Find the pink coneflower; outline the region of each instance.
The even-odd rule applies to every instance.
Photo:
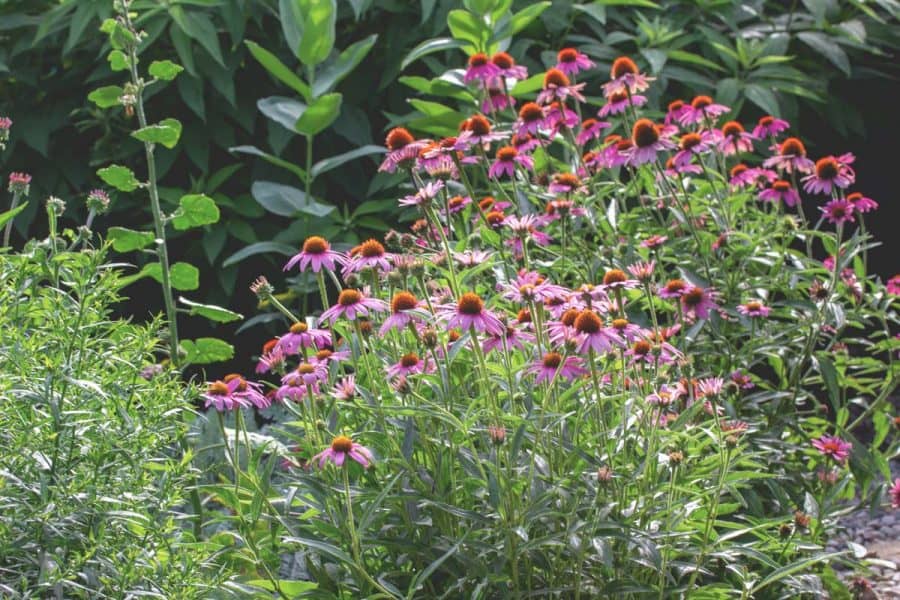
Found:
[[[766,306],[761,302],[756,300],[752,300],[737,306],[737,311],[743,315],[752,318],[762,318],[767,317],[770,313],[770,308]]]
[[[419,154],[420,150],[430,144],[430,140],[416,140],[409,131],[402,127],[398,127],[389,131],[386,137],[385,146],[389,152],[379,168],[379,171],[393,173],[400,167],[412,166]]]
[[[842,225],[846,222],[855,222],[854,214],[854,208],[853,204],[843,199],[833,199],[820,209],[823,213],[825,217],[831,224]]]
[[[837,157],[828,156],[818,160],[815,164],[814,172],[803,178],[804,190],[811,193],[831,194],[833,189],[838,188],[845,189],[855,182],[855,173],[850,165],[854,162],[855,158],[850,152]]]
[[[570,381],[585,375],[589,372],[581,366],[583,364],[580,358],[572,356],[563,357],[560,353],[555,352],[544,353],[544,357],[535,361],[525,370],[536,375],[535,384],[538,385],[544,381],[552,382],[558,373],[562,378]]]
[[[778,179],[777,173],[769,169],[754,167],[748,167],[743,164],[738,164],[731,169],[729,182],[733,187],[742,188],[748,186],[759,187],[759,188],[772,183]]]
[[[900,296],[900,273],[891,277],[886,283],[886,290],[888,294]]]
[[[579,313],[574,322],[574,328],[579,338],[578,353],[585,354],[591,350],[600,354],[606,353],[622,343],[615,330],[603,327],[603,323],[599,316],[592,310],[586,309]]]
[[[576,75],[581,71],[589,69],[595,66],[593,62],[584,54],[573,48],[564,48],[558,52],[557,57],[558,61],[555,68],[570,76]]]
[[[452,255],[456,262],[465,267],[473,267],[482,264],[491,258],[490,252],[482,250],[467,250],[463,252],[453,252]]]
[[[273,369],[284,363],[286,357],[282,349],[278,344],[279,338],[273,338],[263,345],[261,354],[254,372],[259,374],[268,372]]]
[[[410,291],[401,291],[394,294],[390,304],[391,315],[386,318],[379,331],[382,336],[392,329],[400,330],[407,327],[411,323],[421,323],[423,319],[412,312],[422,307],[422,304]]]
[[[682,394],[682,391],[676,387],[672,387],[667,384],[662,384],[660,388],[646,397],[645,400],[650,406],[668,406],[677,401]]]
[[[793,187],[789,181],[783,180],[778,180],[773,183],[771,187],[762,191],[758,196],[759,200],[769,202],[783,202],[786,206],[793,207],[797,205],[800,201],[800,197],[798,193]]]
[[[522,153],[528,153],[540,146],[540,142],[534,137],[527,133],[522,134],[514,134],[510,140],[510,144],[518,151]]]
[[[572,84],[566,74],[562,71],[555,68],[551,68],[545,73],[542,90],[536,99],[539,104],[547,104],[555,100],[564,101],[570,97],[578,101],[584,102],[585,98],[580,94],[585,84]]]
[[[539,246],[547,246],[551,241],[551,237],[539,229],[540,223],[538,217],[532,213],[521,217],[514,215],[509,216],[504,219],[503,225],[510,228],[514,232],[514,237],[505,241],[506,244],[512,246],[518,257],[522,252],[524,241],[529,239]]]
[[[473,81],[482,81],[484,82],[499,76],[502,71],[491,61],[485,53],[476,53],[469,57],[467,69],[462,80],[467,84]]]
[[[631,139],[633,146],[628,152],[628,161],[630,165],[637,166],[655,161],[659,152],[665,151],[673,148],[674,144],[668,139],[663,137],[659,127],[650,120],[641,118],[633,126]]]
[[[362,291],[354,289],[344,289],[340,293],[336,304],[321,314],[319,321],[321,323],[330,320],[333,324],[339,317],[344,317],[350,320],[354,320],[358,317],[369,317],[370,311],[379,312],[384,312],[387,308],[386,303],[378,299],[365,296]]]
[[[428,207],[444,187],[444,182],[439,180],[437,181],[430,181],[426,183],[414,194],[406,196],[398,201],[400,206],[411,206]]]
[[[542,303],[549,299],[567,293],[567,289],[551,283],[534,273],[520,273],[516,279],[503,287],[503,297],[519,304],[526,304],[534,302]],[[533,215],[528,215],[524,218],[533,217]]]
[[[231,374],[222,379],[209,384],[206,392],[200,395],[204,398],[206,409],[213,405],[219,412],[252,406],[263,408],[270,406],[270,400],[260,392],[258,383],[247,382],[242,376]]]
[[[654,259],[649,261],[640,261],[632,264],[627,267],[628,272],[637,280],[642,283],[648,283],[652,281],[655,268],[655,263]]]
[[[626,319],[618,318],[612,321],[608,329],[610,333],[616,335],[621,341],[622,345],[636,341],[643,335],[643,331],[638,325],[631,323]]]
[[[738,388],[743,389],[751,389],[756,386],[752,382],[751,377],[747,374],[742,373],[739,369],[730,374],[730,379]]]
[[[518,114],[518,118],[513,126],[513,130],[515,134],[520,136],[528,134],[535,135],[545,126],[545,109],[536,103],[532,102],[527,102],[520,107]]]
[[[331,343],[331,337],[328,331],[322,329],[310,328],[306,322],[298,322],[291,325],[288,333],[277,340],[277,347],[287,356],[298,354],[301,348],[310,348],[314,346],[318,348],[323,348]]]
[[[497,316],[485,308],[483,300],[477,294],[470,292],[465,292],[459,299],[456,305],[444,305],[438,312],[438,317],[446,322],[446,328],[451,329],[458,328],[464,331],[474,330],[478,332],[485,332],[500,336],[504,330],[503,324]]]
[[[695,97],[691,102],[689,110],[686,110],[679,120],[682,125],[688,125],[701,123],[707,120],[714,121],[720,116],[727,113],[731,110],[729,107],[719,104],[714,103],[711,97],[703,95]]]
[[[573,192],[585,190],[581,181],[574,173],[556,173],[553,177],[548,189],[549,193],[560,194],[569,194]]]
[[[329,461],[340,468],[343,465],[348,457],[364,467],[367,468],[374,463],[374,457],[369,449],[355,442],[351,438],[341,435],[334,438],[330,447],[316,455],[310,460],[313,462],[318,461],[320,469]]]
[[[693,286],[682,294],[681,299],[681,303],[685,314],[698,318],[707,319],[711,311],[719,308],[713,299],[713,290],[701,288],[697,286]]]
[[[900,508],[900,478],[896,478],[893,485],[889,490],[891,498],[893,508]]]
[[[843,463],[849,456],[852,449],[852,444],[841,439],[835,436],[824,435],[810,443],[824,456],[830,458],[839,463]]]
[[[854,192],[846,195],[846,200],[852,204],[856,212],[861,213],[866,213],[878,208],[878,203],[872,199],[864,196],[859,192]]]
[[[502,77],[507,77],[519,80],[527,79],[527,71],[526,67],[516,64],[514,58],[509,54],[505,52],[497,52],[491,57],[491,61],[500,71],[499,75]]]
[[[615,92],[608,96],[607,101],[599,110],[598,115],[603,118],[613,115],[621,114],[627,111],[629,107],[639,107],[644,106],[647,102],[647,97],[640,95],[629,95],[624,92]]]
[[[544,214],[541,218],[541,224],[545,225],[565,217],[576,217],[585,216],[588,211],[584,208],[576,205],[574,201],[566,198],[557,198],[550,201],[546,204]]]
[[[658,364],[670,364],[679,359],[680,355],[679,351],[669,344],[665,342],[658,343],[654,346],[649,340],[643,339],[634,342],[624,354],[628,357],[630,366],[643,363],[649,365]]]
[[[483,146],[492,142],[504,139],[507,135],[500,133],[494,132],[490,122],[485,116],[477,114],[463,121],[461,125],[461,133],[456,139],[454,147],[457,150],[465,151],[474,146]]]
[[[481,110],[486,113],[503,111],[508,107],[515,106],[516,102],[515,98],[507,94],[502,88],[492,86],[487,89],[487,93],[481,104]]]
[[[729,121],[723,125],[719,133],[721,137],[718,143],[718,149],[726,156],[737,154],[743,152],[751,152],[753,148],[754,135],[746,132],[743,126],[738,121]]]
[[[790,126],[787,121],[768,115],[760,118],[752,133],[753,137],[759,139],[763,139],[767,137],[775,137],[787,130]]]
[[[289,270],[299,263],[300,272],[304,272],[307,268],[311,268],[313,272],[318,273],[323,268],[334,272],[336,263],[342,265],[346,265],[347,260],[344,254],[332,250],[328,241],[321,237],[317,236],[311,236],[305,240],[300,253],[293,256],[284,267],[285,271]]]
[[[679,122],[681,118],[686,112],[690,110],[690,105],[684,104],[686,103],[681,99],[670,102],[667,108],[667,112],[664,118],[664,123],[667,125],[671,125]]]
[[[454,196],[448,199],[447,205],[450,215],[459,213],[472,203],[472,199],[468,196]]]
[[[548,137],[552,138],[562,128],[574,129],[579,124],[579,118],[576,112],[567,108],[561,101],[555,101],[547,106],[545,120],[545,125],[550,131]]]
[[[673,157],[673,164],[676,169],[690,163],[695,156],[699,156],[709,150],[711,140],[699,133],[690,132],[681,136],[678,146],[678,150]]]
[[[336,383],[332,392],[332,396],[337,400],[347,402],[352,401],[357,395],[355,376],[351,374],[343,378]]]
[[[348,360],[352,354],[349,349],[334,351],[329,348],[324,348],[317,351],[314,355],[309,358],[309,362],[314,365],[322,365],[326,367],[333,363],[336,364]]]
[[[432,142],[425,146],[419,151],[416,161],[416,169],[420,171],[424,170],[428,176],[444,180],[459,178],[458,168],[455,159],[459,159],[462,163],[467,163],[472,157],[460,157],[461,153],[454,148],[456,141],[455,137],[443,139],[439,142]]]
[[[281,386],[275,391],[275,398],[280,401],[289,400],[298,402],[311,393],[316,395],[319,391],[319,384],[327,379],[327,369],[322,365],[315,365],[303,362],[296,369],[284,375],[281,379]]]
[[[660,247],[669,239],[665,236],[655,234],[650,236],[641,242],[639,246],[649,249],[656,249]]]
[[[489,170],[489,177],[497,179],[503,176],[514,177],[517,165],[518,165],[529,171],[533,169],[533,160],[529,155],[519,153],[513,146],[503,146],[497,150],[494,161]]]
[[[697,383],[697,390],[700,396],[717,396],[721,394],[724,388],[724,380],[720,377],[708,377],[699,380]]]
[[[610,269],[604,273],[603,282],[604,290],[608,291],[612,290],[629,289],[639,287],[639,282],[636,280],[628,278],[625,272],[619,269]]]
[[[8,185],[8,190],[10,193],[19,194],[26,197],[29,194],[30,186],[32,179],[31,175],[19,172],[13,172],[9,174]]]
[[[588,118],[583,121],[579,132],[576,138],[576,142],[580,145],[584,145],[590,140],[599,138],[602,131],[610,126],[610,123],[603,121],[599,121],[592,118]]]
[[[658,294],[661,298],[668,299],[677,299],[682,297],[689,289],[689,285],[684,281],[680,279],[673,279],[668,281],[665,285],[658,290]]]
[[[13,124],[13,121],[8,117],[0,117],[0,135],[7,135]]]
[[[767,168],[774,168],[790,173],[794,172],[803,173],[809,173],[813,171],[815,167],[815,163],[807,157],[805,146],[802,141],[795,137],[788,137],[781,144],[771,147],[775,154],[763,162],[763,166]]]
[[[382,244],[374,239],[370,239],[357,246],[351,251],[350,256],[342,270],[342,274],[345,276],[350,273],[355,273],[365,269],[379,269],[383,271],[389,271],[393,268],[390,261],[393,259],[393,254],[387,252]]]
[[[388,367],[387,374],[391,377],[409,377],[410,375],[433,372],[435,368],[434,363],[427,357],[423,360],[415,353],[411,352],[401,356],[398,362]]]
[[[610,73],[611,80],[603,85],[603,90],[606,97],[619,93],[628,93],[633,94],[646,90],[649,86],[648,82],[655,79],[651,77],[648,77],[640,72],[633,60],[626,56],[621,56],[614,60],[611,66]]]
[[[484,341],[482,345],[482,349],[486,354],[496,350],[502,350],[505,348],[509,350],[517,349],[523,351],[534,346],[535,337],[525,329],[520,320],[518,326],[507,325],[502,333],[498,335],[494,334],[489,334]]]

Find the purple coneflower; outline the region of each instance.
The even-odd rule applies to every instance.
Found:
[[[900,478],[896,478],[893,485],[889,490],[893,508],[900,508]]]
[[[843,463],[850,455],[852,448],[852,444],[841,439],[835,436],[823,435],[822,437],[812,440],[813,447],[819,451],[824,456],[830,458],[839,463]]]
[[[731,381],[741,389],[751,389],[756,386],[752,382],[751,377],[747,374],[742,373],[739,369],[730,374]]]
[[[314,355],[309,358],[309,362],[314,365],[322,365],[326,367],[333,363],[339,363],[350,359],[351,353],[349,349],[334,351],[329,348],[324,348],[317,351]]]
[[[770,148],[776,153],[762,163],[765,168],[774,168],[790,173],[794,172],[803,173],[809,173],[813,171],[815,167],[815,163],[807,157],[805,146],[801,140],[795,137],[788,137],[781,143]]]
[[[422,149],[430,144],[430,140],[416,140],[409,131],[402,127],[398,127],[389,131],[386,137],[385,146],[388,151],[386,158],[379,167],[379,171],[394,173],[399,167],[412,165],[418,157],[419,153]]]
[[[654,79],[641,73],[633,60],[626,56],[621,56],[614,60],[611,66],[610,73],[611,80],[603,85],[604,95],[608,97],[617,93],[630,93],[631,95],[646,90],[649,86],[649,82]]]
[[[19,172],[13,172],[9,174],[8,185],[8,190],[10,193],[19,194],[23,196],[28,196],[32,179],[31,175]]]
[[[579,132],[576,138],[576,142],[580,145],[584,145],[590,140],[599,138],[600,135],[603,130],[610,127],[610,123],[603,121],[599,121],[592,118],[588,118],[583,121]]]
[[[667,384],[663,384],[660,388],[646,397],[645,400],[650,406],[667,406],[677,401],[682,394],[682,391],[676,387],[672,387]]]
[[[666,125],[670,125],[678,123],[683,115],[690,110],[690,105],[685,104],[683,100],[678,99],[668,103],[667,112],[664,118],[664,122]]]
[[[545,73],[542,90],[536,99],[539,104],[547,104],[555,100],[564,101],[570,97],[578,101],[584,102],[585,99],[581,92],[585,84],[572,84],[566,74],[562,71],[555,68],[551,68]]]
[[[628,152],[628,161],[630,165],[637,166],[655,161],[659,152],[671,149],[675,146],[670,140],[662,136],[660,128],[650,120],[641,118],[633,126],[631,139],[633,146]]]
[[[498,133],[493,131],[490,121],[483,115],[477,114],[463,121],[461,127],[462,129],[460,135],[456,138],[456,142],[454,146],[456,150],[466,151],[473,146],[483,146],[492,142],[504,139],[506,134]]]
[[[673,157],[673,164],[677,171],[681,167],[690,163],[695,156],[699,156],[709,150],[712,141],[707,134],[701,135],[700,133],[690,132],[681,136],[678,145],[678,150]]]
[[[803,178],[804,190],[811,193],[831,194],[833,189],[838,188],[845,189],[855,182],[855,173],[851,166],[855,159],[854,154],[846,153],[838,157],[828,156],[818,160],[812,173]]]
[[[387,374],[391,377],[408,377],[413,374],[428,373],[432,372],[436,369],[433,361],[426,356],[424,360],[415,353],[411,352],[401,356],[398,362],[388,367]]]
[[[491,57],[491,61],[500,71],[499,75],[502,77],[507,77],[519,80],[527,79],[527,71],[526,67],[516,64],[514,58],[509,54],[505,52],[497,52]]]
[[[842,225],[846,222],[855,222],[854,214],[854,205],[846,200],[842,199],[833,199],[820,209],[823,213],[825,218],[831,223],[837,225]]]
[[[344,317],[350,320],[354,320],[358,317],[368,317],[371,311],[382,312],[388,308],[385,302],[376,298],[367,297],[362,291],[354,289],[344,289],[340,293],[336,304],[321,314],[319,319],[319,323],[329,320],[333,323],[340,317]]]
[[[586,309],[579,313],[574,322],[574,328],[579,337],[578,352],[585,355],[591,350],[599,354],[606,353],[621,344],[621,340],[614,329],[603,327],[603,322],[595,311]]]
[[[386,318],[379,331],[382,336],[392,329],[400,330],[406,327],[411,323],[420,323],[423,319],[419,316],[415,315],[412,311],[421,308],[422,304],[410,291],[401,291],[394,294],[390,304],[391,315]]]
[[[611,93],[607,98],[607,102],[600,108],[598,114],[601,118],[624,113],[630,107],[641,107],[647,103],[647,98],[642,95],[628,95],[625,91]]]
[[[318,461],[320,469],[329,461],[339,467],[343,465],[348,457],[364,467],[367,468],[374,463],[374,457],[369,449],[355,442],[351,438],[341,435],[334,438],[329,448],[314,456],[311,461]]]
[[[284,267],[285,271],[289,270],[299,263],[300,272],[304,272],[307,268],[311,268],[313,272],[318,273],[324,268],[330,271],[335,271],[335,264],[346,265],[347,261],[346,257],[341,253],[332,250],[328,241],[321,237],[317,236],[311,236],[305,240],[300,253],[293,256]]]
[[[489,113],[502,111],[509,107],[514,107],[516,103],[516,99],[507,94],[502,88],[492,86],[487,89],[485,97],[482,101],[481,108],[482,112]]]
[[[581,71],[594,67],[594,63],[584,54],[573,48],[564,48],[558,52],[557,57],[558,61],[555,68],[570,76],[576,75]]]
[[[499,76],[501,72],[500,68],[493,63],[485,53],[475,53],[468,59],[468,66],[463,78],[463,81],[468,84],[473,81],[481,81],[485,82]]]
[[[705,397],[710,396],[717,396],[721,394],[724,388],[724,380],[720,377],[708,377],[699,380],[697,383],[697,389],[700,395]]]
[[[518,165],[529,171],[533,169],[533,160],[529,155],[519,153],[513,146],[503,146],[497,150],[494,161],[489,170],[489,177],[497,179],[503,176],[514,177],[517,165]]]
[[[306,322],[298,322],[291,325],[289,332],[280,338],[277,343],[277,347],[287,356],[298,354],[301,348],[309,348],[315,346],[318,348],[323,348],[331,343],[331,337],[328,331],[316,328],[310,328]]]
[[[412,206],[429,207],[433,199],[437,197],[439,193],[444,187],[444,182],[439,180],[437,181],[430,181],[426,183],[414,194],[406,196],[398,201],[400,206]]]
[[[787,121],[768,115],[760,118],[757,125],[754,128],[752,134],[756,139],[763,139],[767,137],[775,137],[787,130],[790,126]]]
[[[573,129],[579,124],[579,118],[576,112],[568,108],[560,101],[555,101],[547,106],[545,120],[545,125],[550,131],[548,138],[554,137],[559,130],[564,127],[569,129]]]
[[[752,318],[763,318],[769,315],[771,309],[758,300],[752,300],[737,306],[737,311],[744,316]]]
[[[556,194],[570,194],[577,191],[583,191],[584,187],[580,179],[574,173],[556,173],[553,177],[548,187],[548,192]]]
[[[545,109],[536,103],[532,102],[527,102],[520,107],[518,114],[518,118],[513,126],[514,133],[519,136],[526,135],[536,135],[541,129],[545,127]]]
[[[692,101],[688,110],[687,109],[678,121],[683,125],[688,125],[702,123],[708,119],[712,122],[722,115],[727,113],[732,109],[723,105],[714,103],[713,98],[703,95],[695,97]]]
[[[256,366],[255,371],[257,374],[266,373],[284,363],[285,355],[278,343],[279,339],[275,338],[268,341],[263,345],[261,354]]]
[[[846,195],[846,200],[852,204],[856,212],[861,213],[866,213],[878,208],[878,203],[872,199],[864,196],[859,192],[854,192]]]
[[[766,189],[759,193],[758,200],[769,202],[782,202],[789,207],[795,207],[800,201],[799,194],[793,187],[789,181],[783,180],[778,180],[773,183],[771,187]]]
[[[536,375],[535,384],[537,385],[545,381],[550,382],[556,377],[557,373],[565,379],[570,381],[576,378],[586,375],[589,371],[581,366],[583,363],[579,357],[569,356],[564,357],[560,354],[556,352],[549,352],[544,354],[544,357],[535,361],[525,370]]]
[[[332,395],[336,400],[348,402],[353,400],[356,396],[357,392],[355,380],[355,376],[351,374],[343,378],[336,383],[332,392]]]
[[[270,401],[260,391],[258,383],[247,382],[241,375],[231,374],[222,379],[209,384],[206,392],[200,395],[204,398],[206,409],[213,405],[219,412],[252,406],[263,408],[270,406]]]
[[[677,299],[682,297],[689,289],[689,285],[684,281],[680,279],[671,279],[662,287],[657,292],[660,297],[666,299]]]
[[[443,305],[439,311],[438,317],[445,321],[448,329],[458,328],[465,332],[473,329],[478,332],[485,332],[495,335],[502,335],[504,328],[503,324],[498,317],[484,307],[484,302],[477,294],[470,292],[465,292],[459,299],[456,305]]]
[[[342,270],[342,274],[346,277],[350,273],[355,273],[367,268],[372,269],[379,269],[386,272],[392,269],[391,261],[393,258],[393,254],[387,252],[382,244],[374,239],[369,239],[364,242],[353,249],[350,256]]]
[[[886,290],[888,294],[900,296],[900,274],[898,274],[893,276],[887,281],[886,286]]]
[[[745,131],[744,127],[738,121],[729,121],[723,125],[720,131],[718,131],[720,138],[717,145],[719,150],[726,156],[737,154],[743,152],[751,152],[753,149],[753,142],[755,139],[753,135]]]
[[[701,288],[697,286],[694,286],[685,291],[681,297],[681,302],[684,312],[688,315],[698,318],[707,319],[711,311],[718,308],[717,304],[713,301],[713,290]]]

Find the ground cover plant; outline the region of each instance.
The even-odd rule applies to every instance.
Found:
[[[243,506],[259,492],[264,439],[231,434],[234,488],[220,497],[242,525],[239,555],[278,536],[281,552],[295,551],[292,576],[315,583],[319,597],[820,597],[847,592],[831,566],[852,559],[851,553],[824,551],[838,515],[853,503],[883,503],[897,446],[891,394],[897,386],[896,281],[882,282],[867,273],[867,254],[874,243],[864,227],[879,203],[857,192],[853,155],[811,156],[786,121],[770,114],[749,125],[728,119],[731,108],[704,94],[671,102],[663,114],[643,110],[653,80],[627,55],[615,59],[601,88],[580,83],[595,64],[576,48],[564,48],[542,74],[536,95],[516,57],[472,39],[454,136],[422,139],[401,127],[388,132],[382,171],[405,174],[410,188],[398,203],[409,216],[412,231],[369,240],[346,251],[311,235],[283,269],[316,277],[324,312],[304,315],[281,303],[266,276],[250,289],[284,316],[285,332],[265,346],[255,369],[259,382],[232,373],[208,384],[204,403],[220,413],[235,413],[239,431],[248,409],[281,416],[265,433],[289,448],[268,500],[291,502],[275,511]],[[856,437],[862,423],[874,423],[874,440]],[[272,554],[267,572],[274,572],[284,557]],[[900,483],[890,491],[897,505]],[[279,592],[274,576],[265,585]]]

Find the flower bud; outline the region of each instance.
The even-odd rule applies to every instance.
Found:
[[[89,210],[91,210],[98,214],[103,214],[107,212],[110,204],[110,197],[104,190],[96,189],[90,192],[87,197],[86,204]]]

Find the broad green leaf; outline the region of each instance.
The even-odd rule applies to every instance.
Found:
[[[158,143],[169,149],[174,148],[177,144],[181,134],[182,126],[178,120],[170,118],[162,121],[159,124],[147,126],[132,133],[132,137],[137,139],[146,143]]]
[[[317,134],[329,127],[339,116],[342,97],[341,93],[330,93],[317,98],[313,101],[296,121],[295,126],[295,130],[304,135],[308,136],[312,136]]]
[[[286,43],[294,55],[298,56],[300,41],[303,31],[303,22],[300,16],[299,5],[298,0],[279,0],[279,19]]]
[[[101,108],[109,108],[120,104],[120,98],[124,92],[122,87],[113,85],[99,88],[93,91],[88,95],[88,99]]]
[[[128,70],[130,67],[129,60],[125,53],[120,50],[112,50],[107,57],[111,70],[117,72]]]
[[[462,41],[451,38],[436,38],[421,43],[408,53],[401,63],[401,69],[405,69],[408,65],[422,57],[435,52],[459,48],[465,45]]]
[[[206,13],[198,11],[185,11],[181,5],[174,5],[169,8],[169,13],[176,24],[187,36],[195,40],[205,49],[220,66],[225,67],[216,29],[209,17]]]
[[[777,115],[781,113],[776,95],[771,90],[756,84],[748,84],[745,88],[745,94],[748,99],[760,108],[766,113],[770,115]]]
[[[151,76],[163,81],[170,81],[175,79],[184,69],[183,67],[169,60],[164,60],[162,61],[153,61],[150,65],[148,71]]]
[[[287,256],[291,256],[299,252],[295,247],[282,243],[267,241],[259,242],[249,245],[228,257],[222,264],[223,267],[227,267],[237,263],[251,256],[267,253],[277,253]]]
[[[798,38],[841,70],[848,78],[851,74],[851,67],[849,59],[845,51],[832,39],[827,35],[823,33],[815,31],[808,31],[797,34]]]
[[[373,145],[367,145],[345,153],[327,158],[320,161],[313,165],[311,172],[313,177],[317,177],[323,173],[327,172],[357,158],[373,154],[380,154],[386,152],[384,147]]]
[[[155,233],[148,231],[138,231],[122,227],[110,227],[107,233],[107,239],[112,242],[113,249],[118,252],[128,252],[144,248],[152,244],[155,238]]]
[[[577,4],[572,6],[572,8],[588,15],[604,25],[606,24],[606,10],[604,5],[597,3],[591,4]]]
[[[276,156],[265,152],[253,146],[244,145],[229,148],[229,152],[236,152],[258,156],[270,163],[284,168],[289,170],[297,176],[300,180],[305,180],[305,172],[302,168]]]
[[[281,216],[292,217],[300,213],[308,214],[314,216],[323,217],[334,211],[335,207],[319,203],[312,199],[308,198],[302,190],[289,186],[267,181],[257,181],[252,185],[251,192],[255,200],[268,211]]]
[[[536,91],[541,89],[543,84],[544,74],[540,73],[530,77],[527,79],[517,82],[510,92],[511,95],[516,97],[526,95],[532,94]]]
[[[510,19],[511,33],[513,36],[523,30],[552,4],[550,1],[545,0],[531,4],[526,8],[514,14]]]
[[[218,207],[213,199],[203,194],[191,194],[181,197],[179,204],[179,209],[172,221],[174,227],[178,230],[184,230],[218,222],[220,216],[220,212]]]
[[[193,340],[181,340],[181,346],[185,353],[185,361],[192,364],[208,364],[230,360],[234,355],[234,350],[233,346],[224,341],[219,339],[206,337]]]
[[[689,63],[699,65],[711,69],[722,71],[726,70],[721,66],[697,54],[682,50],[668,50],[667,52],[669,58],[676,61]]]
[[[179,302],[189,307],[189,314],[192,315],[202,316],[210,320],[223,323],[231,322],[243,319],[243,315],[220,306],[205,304],[194,302],[183,297],[179,297]]]
[[[449,12],[447,18],[448,26],[454,38],[470,44],[464,47],[467,52],[472,53],[483,50],[484,47],[490,35],[490,30],[484,22],[474,15],[462,9],[456,9]]]
[[[351,45],[337,56],[326,62],[316,76],[312,91],[313,97],[318,97],[333,90],[336,85],[352,71],[353,71],[371,50],[377,39],[377,34],[373,34]]]
[[[305,592],[318,589],[318,584],[313,582],[297,580],[278,580],[278,588],[284,593],[293,598]],[[248,582],[249,584],[266,590],[272,592],[276,591],[275,585],[269,579],[256,579]]]
[[[98,170],[97,175],[107,184],[121,191],[129,192],[133,191],[139,187],[140,183],[135,177],[133,172],[126,167],[118,165],[113,165]]]
[[[631,6],[660,9],[658,4],[649,0],[595,0],[595,4],[610,6]]]
[[[311,97],[311,92],[309,86],[287,66],[283,63],[273,54],[260,46],[254,42],[248,40],[244,42],[253,56],[270,74],[299,93],[308,101]]]
[[[274,121],[295,134],[298,131],[295,126],[297,122],[307,110],[307,105],[291,98],[276,96],[271,96],[257,101],[257,106],[262,113],[268,118]]]
[[[319,64],[327,58],[333,49],[335,38],[335,25],[337,9],[335,0],[297,0],[303,20],[303,31],[298,51],[298,57],[303,64],[314,66]]]

